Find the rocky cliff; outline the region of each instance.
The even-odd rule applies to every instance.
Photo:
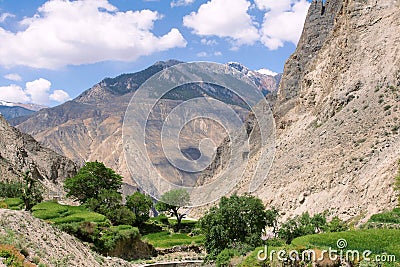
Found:
[[[287,62],[274,107],[277,128],[275,160],[270,171],[263,169],[266,179],[264,185],[255,192],[267,206],[275,206],[288,215],[309,211],[313,213],[326,210],[345,219],[353,218],[358,215],[363,219],[369,215],[396,206],[396,199],[393,187],[397,164],[400,157],[400,109],[400,14],[399,1],[385,0],[380,1],[364,0],[342,0],[340,1],[327,1],[324,5],[320,0],[312,2],[301,38],[296,51]],[[241,193],[247,189],[247,183],[256,165],[260,151],[253,151],[244,181],[234,190]],[[254,127],[250,142],[255,149],[260,141]],[[218,174],[217,166],[214,173]]]
[[[76,165],[70,160],[57,154],[53,151],[42,146],[30,136],[21,132],[9,125],[7,121],[2,117],[0,115],[0,180],[12,180],[21,179],[22,173],[29,170],[32,174],[34,178],[38,179],[47,186],[51,190],[59,190],[59,182],[64,180],[66,178],[72,176],[76,173]]]

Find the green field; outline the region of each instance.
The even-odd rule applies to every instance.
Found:
[[[334,250],[338,249],[337,242],[340,239],[346,239],[347,245],[343,250],[356,250],[360,252],[360,256],[366,250],[371,251],[375,255],[394,255],[396,259],[396,263],[384,263],[383,266],[397,266],[400,261],[400,230],[390,229],[369,229],[367,230],[358,230],[342,232],[310,235],[299,237],[293,240],[291,244],[280,247],[268,247],[269,251],[273,250],[277,251],[282,250],[289,251],[293,250],[312,249],[319,249],[321,250],[331,248]],[[258,247],[244,259],[240,266],[245,267],[251,267],[262,266],[262,262],[257,260],[257,254],[259,250],[264,250],[264,247]],[[372,260],[375,257],[371,257]]]
[[[337,241],[340,239],[344,239],[347,241],[347,245],[346,249],[351,250],[357,250],[361,252],[369,249],[374,255],[385,253],[396,256],[396,259],[400,260],[400,230],[392,229],[368,229],[366,230],[358,230],[333,233],[327,233],[305,236],[297,238],[292,241],[292,245],[298,246],[324,248],[330,247],[337,250]]]
[[[86,207],[80,206],[71,206],[59,204],[55,202],[42,202],[42,203],[35,205],[32,210],[34,216],[40,219],[47,220],[52,222],[56,224],[70,223],[75,222],[85,222],[83,221],[92,222],[103,222],[107,219],[105,216],[97,213],[88,211]]]
[[[142,240],[147,242],[153,245],[154,247],[159,248],[169,248],[174,246],[195,244],[199,245],[203,244],[203,236],[192,236],[192,237],[187,234],[179,233],[172,233],[165,231],[162,232],[149,234],[142,237]]]

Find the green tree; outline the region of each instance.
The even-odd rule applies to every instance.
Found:
[[[77,200],[81,203],[86,203],[90,199],[97,199],[99,194],[103,190],[112,190],[117,191],[121,188],[122,182],[122,177],[114,172],[111,168],[107,168],[103,163],[95,161],[97,162],[87,162],[79,171],[74,177],[67,178],[64,184],[68,197],[72,197]]]
[[[301,215],[293,218],[288,219],[281,227],[279,231],[279,237],[285,239],[288,244],[295,238],[301,236],[312,234],[314,234],[323,230],[327,229],[326,217],[325,214],[315,214],[312,218],[307,211]]]
[[[25,210],[30,211],[31,211],[33,206],[43,201],[43,188],[40,183],[31,177],[30,172],[26,172],[23,177],[24,181],[24,185],[22,191],[21,199],[23,200],[25,206]]]
[[[121,207],[122,197],[121,193],[115,190],[111,189],[101,189],[96,197],[91,198],[86,201],[85,206],[90,210],[104,215],[108,217],[108,214],[112,213],[117,209]]]
[[[135,193],[131,195],[126,198],[126,207],[134,213],[136,218],[135,225],[138,225],[137,226],[142,224],[150,218],[149,213],[150,215],[150,210],[153,205],[153,203],[152,199],[148,196],[139,192],[135,192]]]
[[[266,214],[264,206],[261,200],[250,195],[240,196],[234,195],[229,198],[225,197],[221,198],[218,207],[211,208],[199,222],[200,229],[205,236],[205,247],[211,258],[214,257],[227,248],[232,248],[240,250],[241,248],[246,247],[250,249],[260,245],[262,241],[260,235],[266,224]]]
[[[329,232],[336,232],[347,231],[349,228],[347,224],[342,220],[338,217],[336,216],[334,217],[333,217],[331,221],[327,224],[327,229],[325,229]]]
[[[165,211],[169,212],[171,216],[175,216],[177,221],[176,227],[178,231],[181,227],[181,223],[182,219],[187,215],[179,212],[179,209],[183,207],[188,206],[190,203],[190,196],[188,192],[186,190],[182,189],[175,189],[170,191],[169,191],[162,195],[159,202],[156,205],[156,209],[161,212]]]

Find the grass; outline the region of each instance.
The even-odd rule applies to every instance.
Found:
[[[295,250],[300,251],[304,249],[320,249],[320,250],[332,248],[333,250],[338,249],[337,245],[338,239],[345,239],[347,242],[346,250],[355,250],[359,251],[361,256],[364,251],[369,250],[375,255],[381,255],[386,253],[389,255],[394,255],[398,263],[400,259],[400,230],[390,229],[369,229],[367,230],[356,230],[343,232],[318,234],[299,237],[293,240],[291,244],[278,247],[274,246],[268,246],[268,252],[282,250],[287,251]],[[249,267],[264,266],[262,262],[257,259],[257,253],[261,250],[265,251],[265,247],[258,247],[243,260],[239,266],[244,267]],[[397,263],[392,263],[386,262],[381,266],[398,266]],[[273,263],[271,266],[275,266]]]
[[[369,222],[378,223],[389,223],[400,224],[400,208],[396,208],[391,211],[373,215],[370,219]]]
[[[351,250],[357,250],[361,252],[369,249],[374,254],[388,253],[390,255],[395,255],[396,259],[400,259],[400,230],[392,229],[368,229],[366,230],[357,230],[334,233],[327,233],[314,235],[310,235],[297,238],[292,241],[292,245],[298,246],[322,248],[332,247],[333,249],[337,249],[337,241],[340,239],[344,239],[347,241],[347,245],[346,249]]]
[[[92,222],[103,222],[107,219],[105,216],[97,213],[88,211],[85,207],[81,206],[74,206],[62,205],[55,202],[43,202],[34,206],[32,210],[34,216],[40,219],[48,220],[56,224],[70,223],[75,222],[85,222],[83,221]]]
[[[1,201],[1,202],[5,203],[8,209],[15,210],[22,210],[24,208],[24,204],[22,200],[23,199],[17,198],[5,198],[5,199]]]
[[[203,244],[203,236],[190,236],[186,234],[178,233],[172,233],[165,231],[164,232],[154,233],[146,235],[142,237],[142,240],[147,242],[153,245],[154,247],[159,248],[169,248],[174,246],[178,246],[194,244],[200,245]]]

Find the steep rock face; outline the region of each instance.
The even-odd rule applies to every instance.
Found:
[[[3,180],[11,180],[20,179],[22,173],[29,170],[35,178],[40,180],[47,186],[53,189],[58,187],[58,183],[68,177],[73,176],[76,172],[76,165],[70,160],[57,154],[53,151],[42,146],[30,136],[22,133],[8,124],[8,123],[4,118],[0,116],[0,178]]]
[[[400,157],[399,115],[400,85],[400,56],[398,52],[400,41],[400,10],[398,1],[367,1],[351,0],[342,2],[341,8],[336,17],[336,22],[319,51],[313,55],[314,59],[307,64],[306,70],[294,90],[298,92],[293,98],[293,108],[283,111],[279,109],[279,101],[283,101],[282,96],[292,88],[284,86],[292,83],[287,75],[281,85],[277,112],[285,115],[277,120],[278,131],[277,150],[274,166],[268,176],[266,184],[259,192],[265,202],[274,205],[280,205],[283,209],[298,213],[308,210],[319,212],[328,209],[346,219],[359,214],[368,215],[396,205],[393,186],[397,165],[397,161]],[[326,11],[332,2],[327,2]]]
[[[335,19],[342,8],[342,0],[327,0],[324,6],[322,0],[313,0],[309,9],[304,26],[302,35],[295,51],[286,62],[280,85],[280,89],[278,92],[278,97],[282,111],[289,109],[294,105],[293,101],[289,101],[297,96],[300,86],[301,81],[308,70],[310,64],[315,60],[316,56],[331,32],[334,25]]]
[[[349,219],[357,215],[367,218],[371,214],[396,206],[396,199],[393,187],[397,166],[397,162],[400,158],[400,138],[399,134],[400,122],[400,55],[399,51],[400,37],[400,1],[385,0],[381,1],[346,0],[329,2],[324,7],[318,0],[312,3],[301,41],[295,53],[287,62],[278,94],[278,99],[273,111],[276,118],[277,131],[275,160],[270,171],[263,169],[266,179],[264,185],[255,192],[269,206],[275,206],[286,212],[286,216],[309,211],[313,213],[328,210],[334,215],[338,215],[345,219]],[[244,192],[248,187],[248,181],[255,168],[261,151],[256,149],[250,159],[244,181],[236,187],[235,192]],[[256,148],[260,141],[255,127],[250,137],[250,143]],[[327,20],[323,19],[330,8],[336,15],[334,19],[329,15]],[[319,38],[317,33],[322,33],[320,40],[314,41]],[[218,165],[214,171],[218,172]]]

